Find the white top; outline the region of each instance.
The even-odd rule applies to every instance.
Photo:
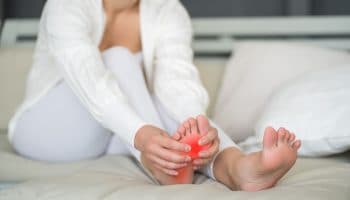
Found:
[[[106,128],[119,135],[122,140],[134,146],[134,140],[137,130],[147,123],[140,118],[129,105],[128,101],[120,89],[113,75],[104,65],[98,47],[102,38],[105,27],[105,16],[102,0],[47,0],[40,23],[38,39],[32,68],[28,78],[25,99],[10,122],[9,127],[10,142],[18,117],[54,87],[60,81],[64,79],[83,104],[97,121]],[[140,7],[142,47],[146,79],[149,89],[159,99],[171,116],[181,122],[192,116],[205,113],[208,103],[208,95],[201,83],[197,70],[192,62],[191,38],[192,36],[190,19],[184,8],[178,0],[141,0]],[[120,119],[116,106],[122,104],[126,114]]]

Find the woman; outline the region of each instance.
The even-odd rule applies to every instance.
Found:
[[[41,19],[39,34],[33,66],[28,79],[26,98],[11,121],[9,128],[9,136],[11,143],[19,154],[33,159],[60,162],[94,158],[104,154],[125,154],[134,156],[160,184],[192,183],[194,170],[200,170],[207,175],[234,190],[238,189],[254,191],[271,187],[294,165],[297,150],[300,146],[300,141],[295,141],[295,136],[282,128],[277,132],[271,128],[266,129],[263,151],[247,155],[243,154],[231,140],[217,127],[201,114],[205,113],[208,102],[207,94],[200,81],[197,71],[192,62],[190,19],[182,5],[176,0],[48,0]],[[190,157],[191,147],[184,141],[196,134],[201,134],[199,144],[205,149],[199,153],[199,157]]]

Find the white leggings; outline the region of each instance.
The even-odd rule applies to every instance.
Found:
[[[116,136],[108,130],[102,127],[92,116],[81,103],[66,83],[63,81],[57,85],[21,116],[18,121],[15,128],[12,143],[15,150],[20,154],[31,159],[55,162],[61,162],[74,161],[95,158],[105,154],[117,154],[132,155],[130,151],[135,151],[134,147],[125,144]],[[161,104],[148,91],[142,69],[142,59],[141,54],[132,54],[126,49],[122,47],[115,47],[107,50],[103,54],[103,59],[106,67],[114,73],[118,81],[119,86],[128,99],[131,105],[139,116],[166,130],[170,134],[174,133],[176,129],[180,124],[171,118],[163,108]],[[232,140],[221,131],[219,131],[220,145],[221,150],[228,147],[236,146]],[[206,167],[203,171],[206,175],[214,179],[212,168],[212,164]],[[120,113],[120,117],[123,118],[123,113]]]

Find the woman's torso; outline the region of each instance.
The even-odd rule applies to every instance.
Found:
[[[17,120],[22,114],[39,100],[66,76],[71,77],[70,69],[64,67],[72,67],[76,70],[83,70],[84,72],[75,71],[76,74],[89,73],[94,70],[99,72],[98,76],[108,78],[101,68],[101,57],[94,53],[100,52],[99,47],[108,48],[113,42],[103,43],[105,29],[107,23],[102,0],[48,0],[46,4],[40,21],[38,38],[31,70],[27,81],[25,98],[22,104],[17,110],[9,125],[9,133],[10,141]],[[139,16],[133,15],[140,25],[135,27],[129,27],[131,32],[136,34],[131,37],[139,38],[137,43],[121,45],[126,46],[130,45],[130,49],[135,52],[142,48],[143,62],[147,86],[152,90],[166,103],[166,107],[176,114],[177,118],[181,119],[187,117],[188,113],[198,113],[203,111],[206,105],[207,95],[199,80],[198,73],[192,63],[190,44],[191,33],[189,17],[181,4],[178,0],[140,0]],[[197,103],[189,110],[178,109],[187,106],[177,106],[178,102],[171,94],[172,90],[164,89],[167,87],[154,87],[162,84],[169,76],[187,80],[176,85],[176,89],[190,87],[190,91],[195,91],[188,94],[188,99]],[[102,94],[92,98],[93,102],[106,101]],[[81,64],[88,65],[88,67],[99,66],[99,69],[82,68]],[[85,85],[90,92],[96,92],[93,88],[89,89],[90,85]],[[85,44],[76,45],[80,40],[84,40]],[[66,26],[66,23],[77,24],[77,26]],[[164,70],[159,70],[159,65],[164,66]],[[109,91],[98,90],[102,92],[113,94]],[[74,42],[66,39],[74,37]],[[59,32],[60,39],[54,36]],[[119,43],[123,44],[126,42],[119,39]],[[189,104],[183,100],[180,104]],[[114,93],[115,97],[123,95]],[[185,77],[191,76],[190,81]],[[139,31],[131,31],[131,30],[139,29]],[[76,33],[84,33],[82,36]],[[180,77],[176,76],[186,74]]]

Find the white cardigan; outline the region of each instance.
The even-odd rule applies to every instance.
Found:
[[[66,81],[71,88],[86,108],[99,123],[116,134],[124,141],[133,146],[135,135],[138,129],[147,123],[138,116],[130,106],[127,99],[121,91],[113,75],[104,65],[98,47],[102,38],[105,27],[105,15],[102,0],[47,0],[40,23],[40,27],[33,65],[28,78],[25,99],[10,122],[9,127],[9,137],[11,141],[18,118],[57,84],[62,80]],[[150,90],[159,99],[171,116],[178,121],[182,122],[189,117],[205,113],[208,103],[208,95],[202,85],[196,67],[192,64],[193,54],[190,46],[192,36],[190,19],[184,8],[178,0],[140,0],[141,32],[145,71],[148,86]],[[123,106],[123,113],[127,113],[123,118],[119,117],[121,103]]]

